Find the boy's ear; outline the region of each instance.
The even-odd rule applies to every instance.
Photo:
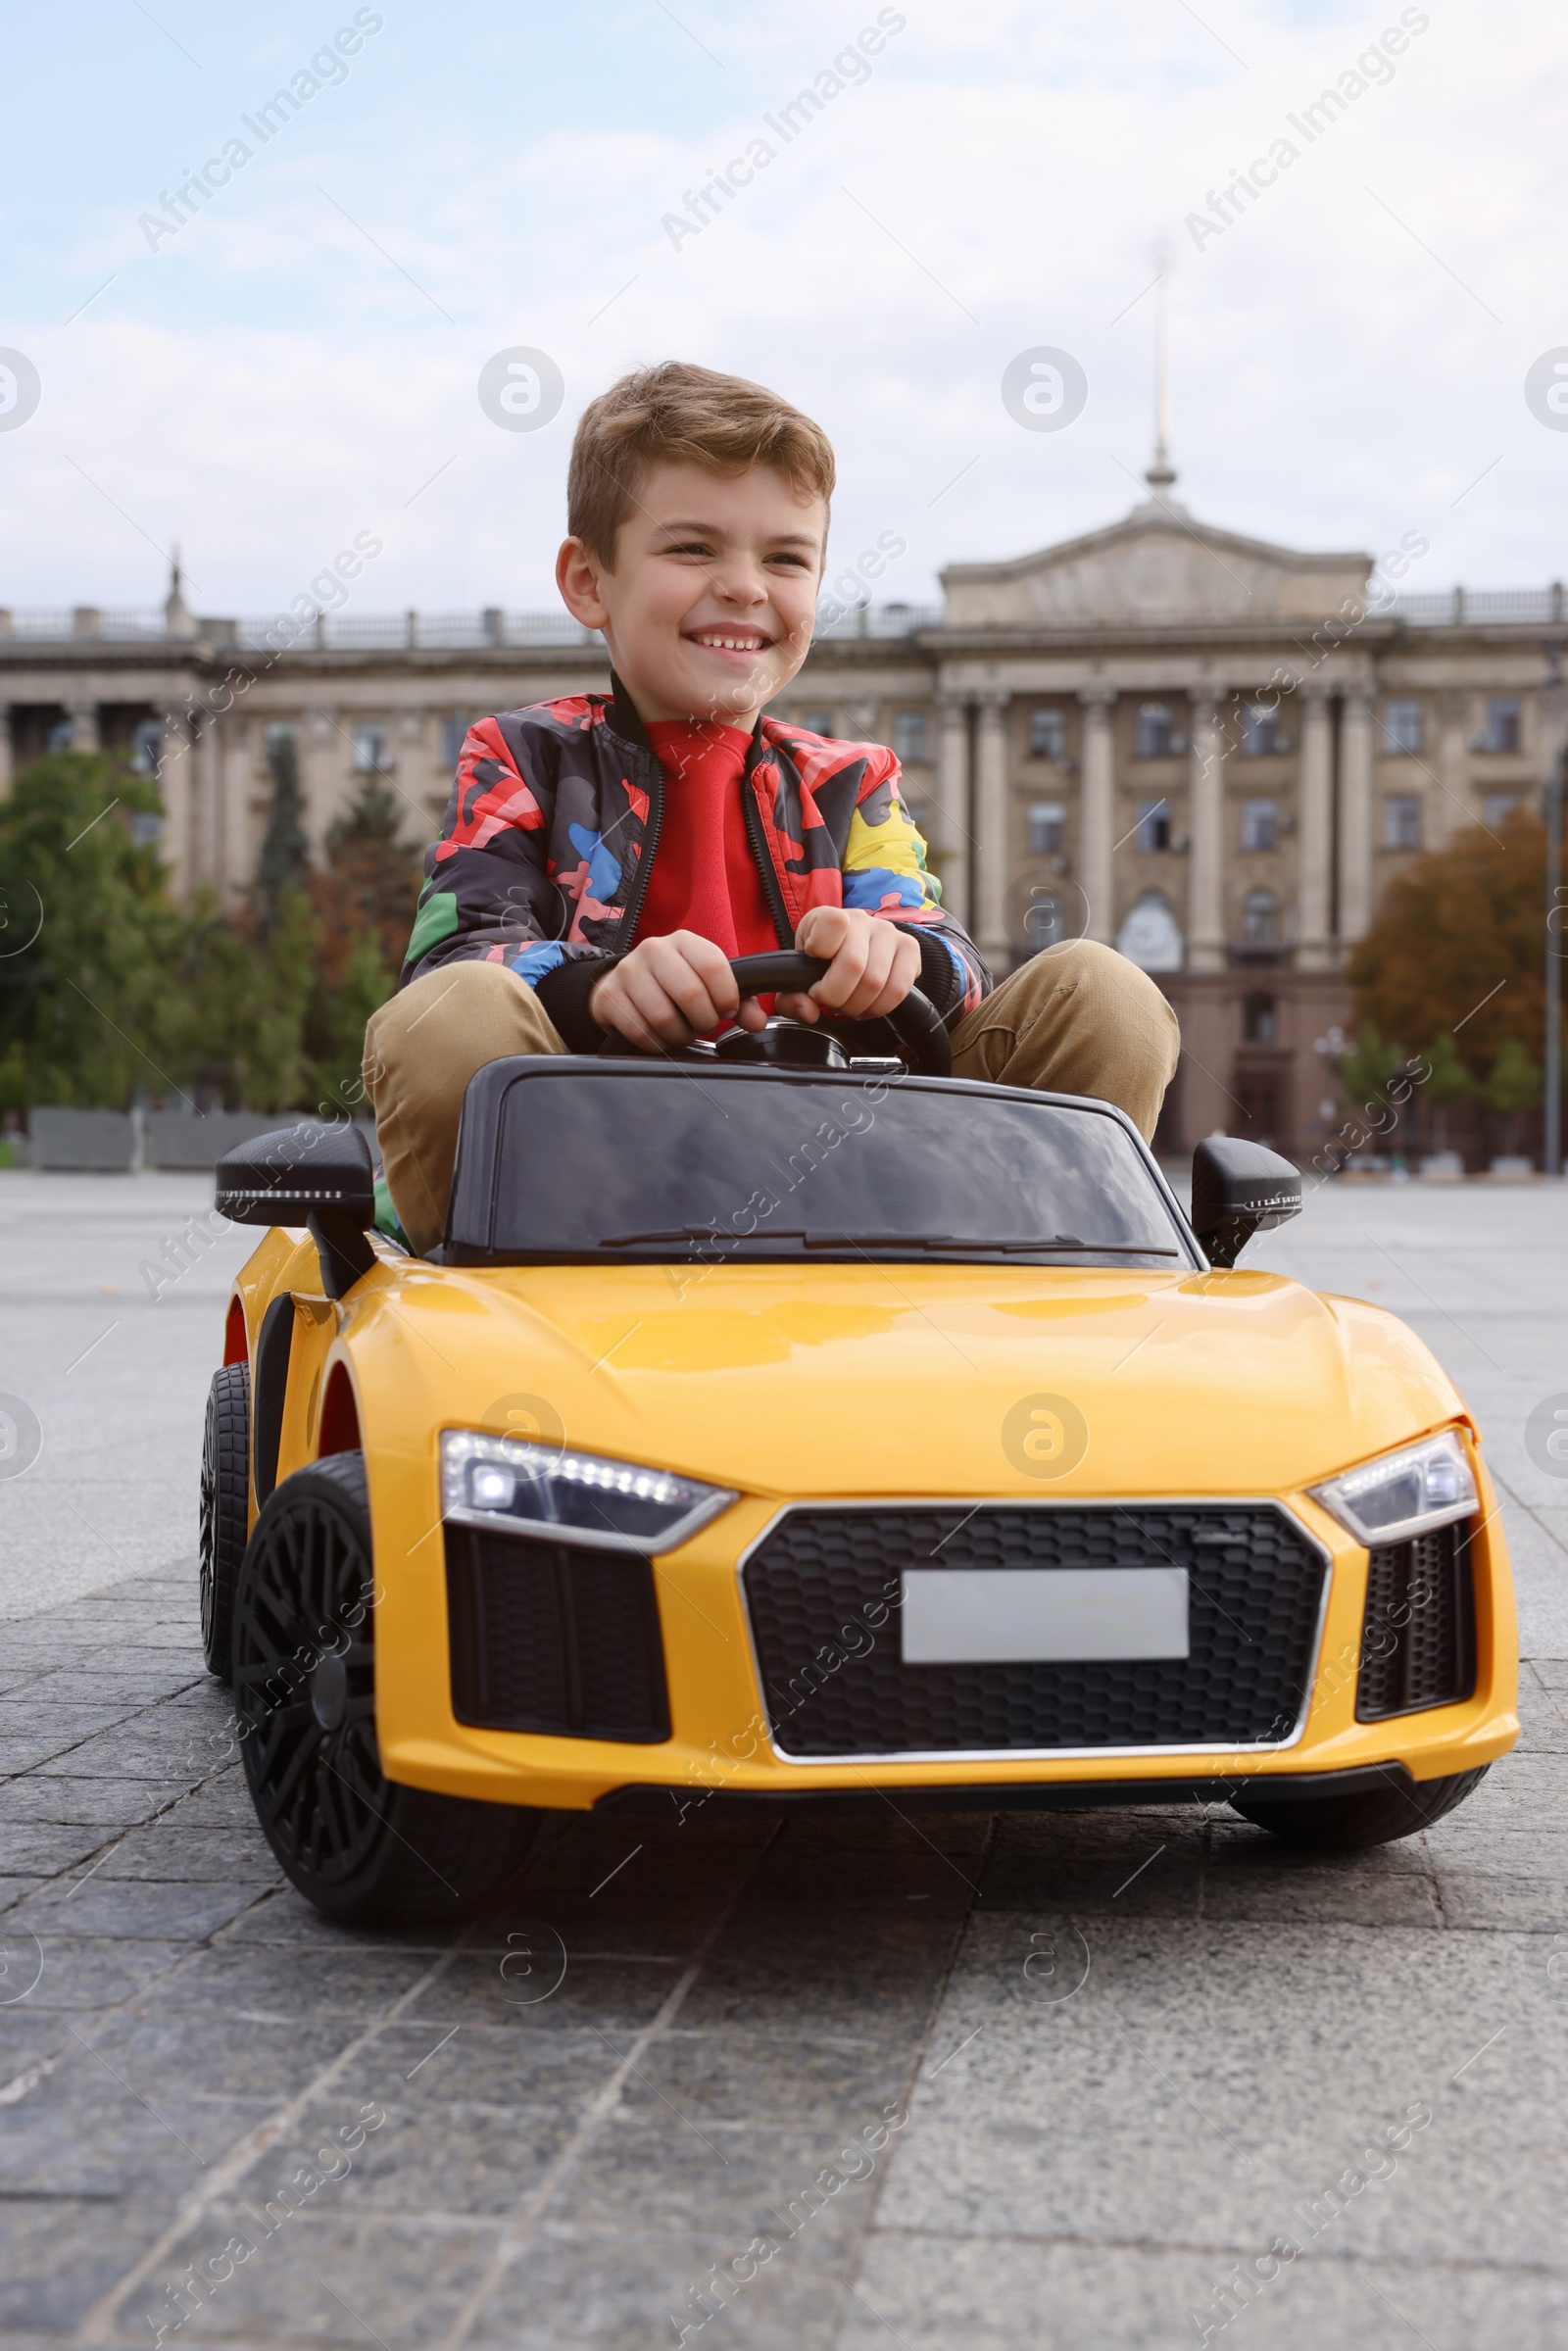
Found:
[[[569,537],[563,542],[558,554],[556,575],[559,592],[572,616],[589,628],[603,628],[610,615],[599,592],[600,563],[578,538]]]

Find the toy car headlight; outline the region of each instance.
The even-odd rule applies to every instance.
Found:
[[[1457,1435],[1450,1431],[1363,1465],[1311,1490],[1312,1496],[1367,1547],[1402,1542],[1469,1515],[1479,1507],[1475,1480]]]
[[[585,1545],[651,1552],[673,1549],[737,1497],[735,1491],[719,1489],[665,1471],[511,1438],[449,1430],[441,1438],[443,1514],[446,1519],[476,1526],[552,1536]]]

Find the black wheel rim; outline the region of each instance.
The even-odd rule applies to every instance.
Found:
[[[205,1651],[211,1661],[216,1604],[216,1557],[218,1535],[218,1439],[216,1397],[210,1393],[206,1410],[200,1482],[199,1540],[199,1577],[201,1625]]]
[[[383,1831],[388,1789],[380,1772],[374,1734],[373,1653],[368,1607],[373,1576],[362,1541],[345,1515],[315,1496],[292,1497],[256,1528],[244,1564],[236,1609],[233,1688],[247,1776],[261,1824],[274,1851],[296,1875],[324,1886],[342,1883],[362,1866]],[[313,1701],[313,1689],[333,1685],[332,1728],[324,1726]],[[315,1672],[323,1659],[337,1659],[317,1684]]]

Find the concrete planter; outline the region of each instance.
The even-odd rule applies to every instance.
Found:
[[[183,1110],[162,1109],[146,1111],[144,1120],[146,1164],[160,1170],[213,1170],[225,1152],[256,1136],[293,1123],[285,1113],[234,1112],[216,1111],[201,1116]]]
[[[205,1115],[163,1108],[144,1113],[146,1165],[158,1170],[214,1170],[224,1153],[257,1136],[296,1125],[321,1123],[316,1115],[305,1112],[214,1111]],[[373,1155],[375,1149],[374,1123],[366,1118],[355,1122],[365,1134]]]
[[[30,1121],[30,1163],[34,1168],[62,1171],[129,1172],[137,1156],[137,1127],[131,1115],[108,1110],[50,1106],[33,1108]]]

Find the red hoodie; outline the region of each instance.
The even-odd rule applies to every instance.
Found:
[[[680,720],[645,723],[647,736],[665,773],[666,789],[659,839],[637,926],[638,941],[688,928],[715,943],[728,957],[775,950],[779,943],[758,864],[745,831],[741,783],[752,735],[720,723]]]

